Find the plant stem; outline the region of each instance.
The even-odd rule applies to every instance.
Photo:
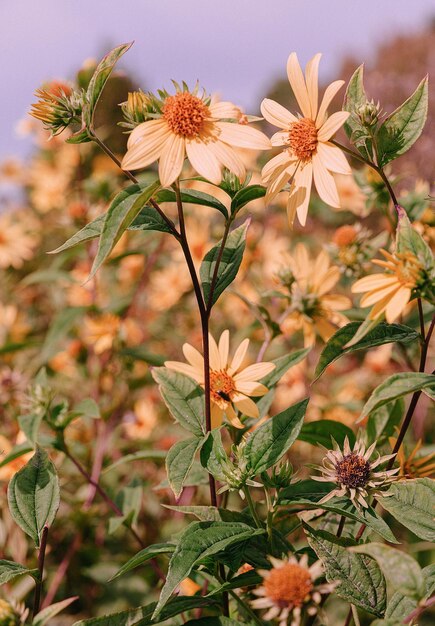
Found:
[[[46,549],[47,545],[48,531],[48,526],[45,526],[43,529],[41,538],[40,547],[38,555],[38,578],[36,583],[33,606],[32,621],[38,613],[40,609],[41,597],[43,581],[43,575],[45,556]]]
[[[345,516],[343,515],[342,515],[339,523],[336,535],[337,537],[341,537],[344,527],[346,520]]]
[[[240,596],[239,596],[232,590],[230,590],[229,593],[231,596],[243,609],[254,621],[257,625],[262,626],[264,626],[264,622],[258,618],[258,617],[248,604],[244,602]]]
[[[213,298],[217,280],[219,268],[222,258],[231,225],[233,219],[228,219],[225,226],[225,230],[222,239],[213,273],[212,279],[210,285],[210,290],[208,299],[206,305],[206,310],[209,317],[210,315],[213,304]]]
[[[263,526],[257,512],[251,495],[248,487],[246,485],[243,487],[243,491],[245,494],[249,509],[257,527],[259,528],[263,528]]]

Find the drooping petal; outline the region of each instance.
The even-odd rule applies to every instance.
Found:
[[[213,151],[209,149],[206,143],[196,139],[188,139],[186,142],[186,150],[189,161],[195,170],[203,177],[215,184],[220,184],[222,177],[221,166]]]
[[[234,150],[229,145],[219,141],[211,142],[208,145],[209,150],[211,150],[222,165],[232,172],[242,181],[246,178],[246,170],[242,160]]]
[[[238,417],[232,405],[230,404],[229,404],[225,411],[226,415],[232,426],[236,427],[237,428],[242,429],[245,427]]]
[[[279,128],[288,130],[291,123],[296,122],[297,118],[284,107],[275,101],[266,98],[262,101],[260,109],[263,116],[269,123]]]
[[[221,426],[223,421],[223,416],[224,412],[217,404],[213,403],[212,402],[211,409],[211,425],[212,429],[217,428]]]
[[[260,131],[245,124],[240,124],[228,122],[216,122],[215,126],[219,131],[219,139],[230,145],[243,148],[258,150],[267,150],[271,148],[271,144],[270,141],[265,134]]]
[[[287,211],[290,225],[291,227],[290,218],[294,218],[295,211],[297,213],[300,224],[303,226],[305,225],[307,216],[312,184],[313,168],[311,162],[307,162],[303,167],[298,168],[291,189],[287,205]]]
[[[340,204],[336,184],[332,175],[325,167],[319,155],[315,154],[312,158],[314,182],[318,193],[321,199],[327,204],[336,208],[340,208]]]
[[[331,115],[318,130],[318,142],[325,142],[329,140],[341,127],[347,119],[349,117],[349,113],[344,111],[339,111]]]
[[[317,152],[326,168],[330,171],[336,173],[349,175],[353,172],[341,149],[328,142],[319,142],[317,146]]]
[[[229,368],[228,367],[228,372],[230,375],[235,373],[239,368],[243,362],[247,352],[249,346],[250,340],[247,338],[245,338],[238,347],[234,355]]]
[[[330,84],[326,89],[318,111],[316,119],[316,127],[319,128],[323,125],[326,119],[327,108],[328,108],[332,100],[339,90],[344,84],[345,81],[341,80],[337,80]]]
[[[185,156],[185,141],[183,137],[173,134],[167,141],[160,157],[159,164],[159,177],[160,181],[164,187],[168,187],[177,179],[181,172]]]
[[[311,118],[311,106],[307,89],[303,73],[296,54],[294,52],[289,55],[287,66],[287,72],[289,81],[294,94],[304,117]]]
[[[305,73],[306,77],[306,84],[311,107],[311,119],[315,119],[317,114],[318,104],[318,70],[319,64],[321,57],[321,53],[317,53],[307,64]]]
[[[232,401],[241,412],[245,415],[249,417],[258,418],[259,416],[259,411],[257,406],[254,401],[240,393],[232,394]]]
[[[221,367],[224,368],[228,365],[229,345],[229,331],[227,329],[223,331],[219,340],[218,348],[220,356]]]

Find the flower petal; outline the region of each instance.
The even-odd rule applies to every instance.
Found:
[[[171,133],[166,124],[161,126],[151,132],[146,134],[143,138],[132,145],[124,156],[121,163],[121,167],[126,170],[136,170],[148,166],[159,158],[167,142],[171,138]]]
[[[289,81],[294,94],[304,117],[311,118],[311,106],[305,80],[296,53],[294,52],[289,55],[287,66],[287,72]]]
[[[259,397],[264,395],[268,392],[268,388],[260,383],[252,381],[237,381],[236,390],[248,396]]]
[[[352,174],[352,170],[341,149],[328,142],[319,142],[317,146],[317,152],[326,168],[330,171],[336,173],[349,175]]]
[[[324,123],[326,119],[327,108],[328,108],[332,100],[342,86],[344,85],[345,81],[341,80],[337,80],[332,83],[326,88],[316,119],[316,125],[319,129]]]
[[[246,178],[246,170],[242,160],[234,150],[232,147],[218,140],[218,141],[208,143],[208,148],[212,151],[220,163],[225,167],[232,172],[242,181]]]
[[[254,401],[240,393],[241,394],[232,394],[232,401],[240,411],[245,415],[249,417],[258,418],[259,416],[259,411],[257,406]]]
[[[411,296],[411,289],[405,287],[401,287],[398,291],[393,297],[387,305],[385,313],[386,319],[388,323],[393,323],[402,312],[410,300]]]
[[[210,104],[209,108],[211,115],[214,119],[239,119],[241,115],[241,109],[231,102],[227,101],[221,101]]]
[[[220,355],[218,347],[212,335],[209,332],[209,342],[210,364],[210,369],[218,371],[226,367],[226,363],[221,363]]]
[[[307,64],[305,73],[306,77],[306,84],[311,107],[311,119],[315,119],[317,114],[318,102],[318,68],[321,57],[321,53],[317,53]]]
[[[258,150],[267,150],[271,148],[271,144],[270,141],[265,134],[260,131],[245,124],[241,124],[226,122],[216,122],[215,124],[216,128],[220,130],[219,139],[230,145],[243,148]]]
[[[275,364],[271,363],[263,362],[259,362],[261,363],[256,363],[247,367],[233,377],[236,382],[241,381],[255,381],[262,378],[275,369]]]
[[[260,109],[263,116],[269,123],[282,129],[288,129],[292,123],[297,121],[297,118],[284,107],[273,100],[267,98],[262,101]]]
[[[335,181],[332,175],[328,172],[321,159],[319,154],[315,154],[312,159],[313,167],[314,182],[318,193],[321,199],[327,204],[336,208],[340,208],[339,199]]]
[[[298,168],[292,185],[287,205],[287,211],[290,227],[292,227],[294,216],[296,212],[300,223],[303,227],[305,225],[307,216],[312,184],[313,168],[311,162],[307,162],[303,167]]]
[[[289,135],[288,131],[280,131],[278,132],[273,134],[271,138],[271,143],[273,147],[279,147],[284,146],[289,144]]]
[[[128,149],[132,148],[137,142],[146,139],[150,138],[151,135],[158,134],[162,131],[166,131],[169,133],[171,132],[167,123],[164,119],[158,119],[156,120],[151,120],[144,122],[140,124],[130,133],[127,144]]]
[[[168,187],[177,179],[181,172],[185,156],[185,141],[183,137],[173,134],[167,141],[160,157],[159,164],[159,178],[163,187]]]
[[[261,174],[263,182],[268,182],[268,179],[277,168],[281,168],[283,166],[287,167],[289,165],[294,162],[287,151],[285,150],[275,156],[266,163],[263,168]]]
[[[193,367],[185,363],[174,361],[166,361],[164,366],[169,369],[186,375],[193,379],[200,384],[203,384],[203,376],[199,378],[198,371]]]
[[[245,338],[238,347],[234,355],[229,368],[228,369],[228,374],[234,374],[239,368],[243,362],[247,352],[249,346],[250,340],[247,338]]]
[[[219,341],[218,348],[220,356],[221,367],[225,369],[228,363],[229,347],[229,330],[224,330],[221,335]]]
[[[331,115],[318,130],[318,142],[325,142],[329,140],[341,127],[350,115],[348,112],[343,111],[339,111]]]
[[[208,145],[200,140],[196,139],[186,139],[186,148],[188,159],[195,170],[203,177],[215,184],[220,184],[222,177],[221,166],[213,151],[209,149]]]
[[[204,361],[203,357],[198,350],[191,345],[187,343],[185,343],[182,348],[183,353],[187,361],[203,375]]]

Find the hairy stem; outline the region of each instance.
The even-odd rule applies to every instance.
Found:
[[[32,618],[33,620],[39,612],[40,608],[43,580],[43,575],[45,556],[46,549],[47,545],[48,533],[48,525],[43,528],[41,539],[39,551],[38,556],[38,578],[36,584],[34,598]]]
[[[249,509],[257,527],[259,528],[263,528],[263,526],[257,512],[251,495],[248,487],[246,485],[243,487],[243,491],[246,497],[247,502]]]

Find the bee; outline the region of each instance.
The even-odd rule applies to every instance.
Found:
[[[226,393],[223,391],[220,390],[216,392],[221,398],[228,402],[232,401],[231,400],[230,396]]]

